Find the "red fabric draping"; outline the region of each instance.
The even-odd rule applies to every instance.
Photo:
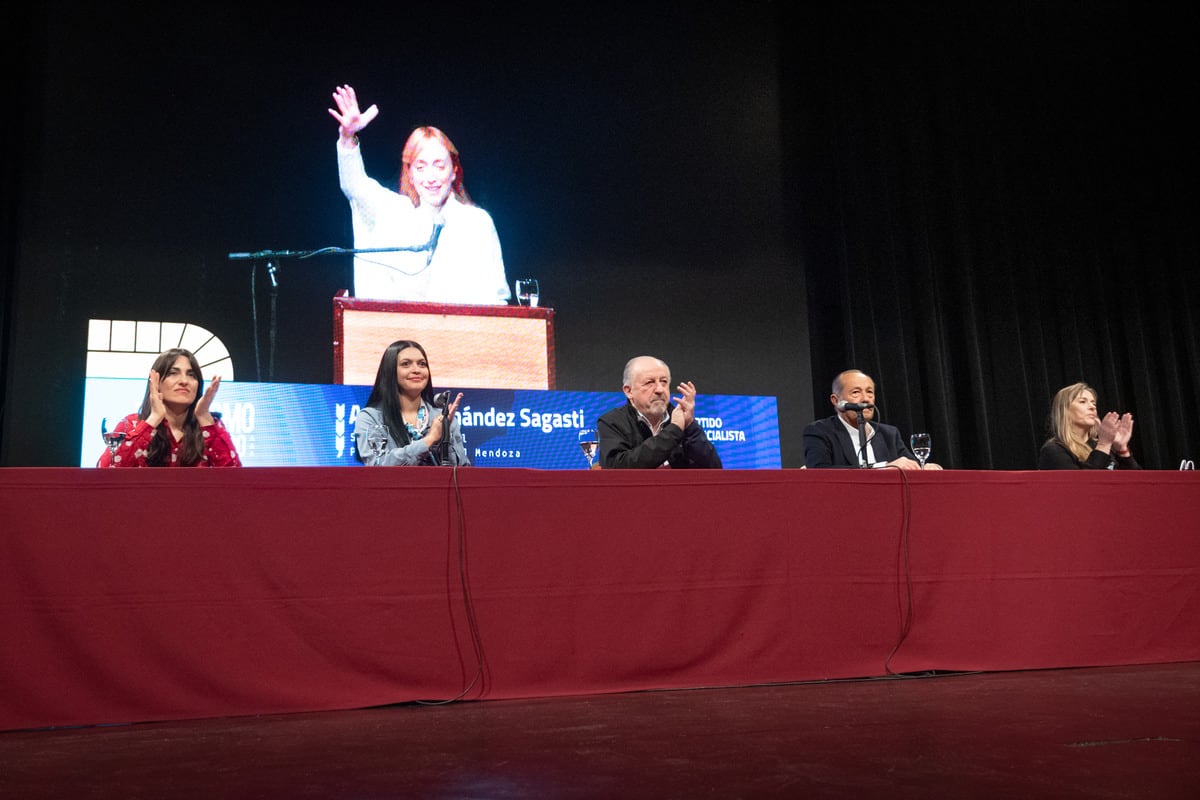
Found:
[[[1006,669],[1200,660],[1200,482],[1195,473],[918,473],[905,483],[896,471],[550,472],[510,469],[463,469],[438,469],[263,468],[236,470],[147,470],[13,469],[0,471],[0,729],[343,708],[456,696],[476,672],[475,650],[462,590],[458,523],[461,518],[467,583],[486,670],[465,696],[485,699],[880,675],[900,633],[911,584],[911,625],[890,669]]]

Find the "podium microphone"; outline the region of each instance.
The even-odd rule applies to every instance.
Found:
[[[426,267],[429,266],[435,253],[440,235],[445,223],[443,218],[440,213],[434,217],[432,234],[428,244],[428,251],[426,263]]]
[[[862,411],[875,408],[874,403],[856,403],[842,400],[838,403],[836,407],[838,411]]]

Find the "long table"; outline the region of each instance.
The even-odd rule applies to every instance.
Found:
[[[0,729],[351,708],[418,700],[487,699],[830,679],[929,670],[995,670],[1200,660],[1200,475],[1162,472],[1092,474],[952,471],[901,475],[898,471],[544,471],[513,469],[424,469],[262,468],[235,470],[0,469]]]

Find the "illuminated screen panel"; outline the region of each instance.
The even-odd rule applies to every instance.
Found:
[[[355,458],[353,428],[357,413],[369,394],[370,386],[223,382],[212,408],[221,415],[245,466],[361,466]],[[594,426],[599,415],[626,402],[622,393],[570,392],[531,390],[472,389],[466,392],[460,411],[467,450],[475,466],[553,469],[586,469],[586,463],[578,443],[578,429]],[[781,461],[776,397],[699,395],[695,416],[714,444],[726,469],[781,468]],[[86,380],[80,466],[95,466],[104,446],[100,436],[101,420],[107,416],[110,426],[139,407],[145,388],[145,380],[93,378]]]
[[[435,379],[438,385],[462,388],[551,389],[554,385],[553,310],[541,308],[450,306],[382,302],[335,298],[335,381],[352,385],[373,385],[382,353],[393,340],[408,339],[421,343],[437,368]]]

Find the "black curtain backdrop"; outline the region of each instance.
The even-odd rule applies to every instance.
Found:
[[[254,378],[247,272],[224,258],[229,251],[349,244],[349,215],[336,188],[333,123],[324,113],[334,83],[350,82],[384,111],[363,140],[369,173],[388,183],[396,175],[398,147],[411,126],[427,122],[447,128],[464,154],[469,190],[497,221],[510,277],[541,278],[545,301],[559,310],[559,388],[614,390],[625,357],[654,351],[708,393],[778,395],[785,467],[802,464],[802,425],[828,412],[829,381],[842,368],[857,366],[876,377],[884,420],[933,433],[935,460],[956,468],[1032,469],[1054,390],[1079,379],[1096,386],[1102,407],[1135,413],[1134,452],[1146,466],[1171,468],[1200,454],[1195,226],[1190,17],[1131,6],[1013,4],[932,12],[860,4],[814,9],[763,3],[707,12],[643,4],[541,15],[486,6],[436,13],[380,4],[263,9],[253,4],[134,9],[58,2],[19,12],[4,35],[19,63],[4,188],[5,292],[0,320],[0,465],[76,465],[87,318],[176,319],[208,326],[229,343],[242,380]],[[328,382],[330,296],[350,283],[349,262],[284,267],[277,380]]]
[[[1200,347],[1197,342],[1197,266],[1193,102],[1194,25],[1143,7],[1019,4],[928,12],[856,5],[833,12],[804,12],[781,40],[783,125],[788,177],[789,231],[802,248],[806,267],[816,408],[828,409],[830,379],[844,367],[859,367],[875,377],[883,420],[933,434],[935,461],[959,468],[1031,469],[1046,435],[1050,398],[1060,387],[1083,380],[1097,389],[1102,410],[1131,411],[1135,417],[1133,450],[1145,467],[1172,468],[1199,454]]]

